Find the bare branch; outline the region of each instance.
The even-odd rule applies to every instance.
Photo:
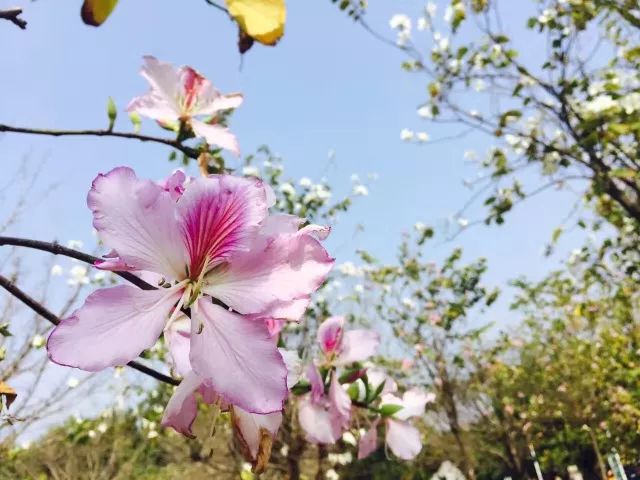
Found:
[[[23,13],[23,8],[15,7],[5,10],[0,10],[0,19],[4,19],[10,21],[24,31],[26,29],[27,23],[24,19],[18,17]]]

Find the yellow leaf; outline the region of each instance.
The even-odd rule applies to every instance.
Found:
[[[17,396],[16,391],[3,382],[0,381],[0,398],[5,396],[6,406],[8,409],[16,398]]]
[[[241,30],[241,38],[243,33],[247,36],[265,45],[275,45],[283,35],[286,17],[286,11],[285,0],[226,0],[227,7],[231,16],[238,24]]]
[[[84,0],[81,11],[81,16],[84,23],[93,26],[100,26],[109,16],[117,4],[119,0]]]

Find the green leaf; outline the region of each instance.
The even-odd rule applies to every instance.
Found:
[[[4,323],[0,324],[0,335],[6,337],[12,336],[12,334],[9,330],[9,323]]]
[[[384,404],[386,405],[382,405],[379,409],[379,413],[384,417],[388,417],[393,415],[404,408],[403,407],[402,405],[392,404]]]

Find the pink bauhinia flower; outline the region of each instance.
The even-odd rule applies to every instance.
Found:
[[[412,389],[405,392],[402,399],[391,393],[387,393],[382,396],[380,408],[395,406],[401,408],[393,414],[383,417],[386,431],[385,438],[386,444],[397,457],[406,460],[414,459],[423,447],[419,430],[406,420],[423,414],[426,404],[434,401],[434,395],[417,389]],[[365,458],[377,449],[378,427],[381,418],[377,418],[372,424],[370,428],[359,440],[358,459]]]
[[[150,84],[151,89],[147,94],[135,98],[129,103],[127,110],[156,120],[161,124],[174,124],[180,122],[190,127],[196,137],[204,138],[208,144],[218,146],[239,155],[239,149],[236,137],[226,127],[197,120],[198,116],[213,116],[220,112],[238,107],[244,101],[241,94],[223,95],[212,86],[211,82],[191,67],[184,66],[177,69],[168,63],[162,62],[151,56],[145,56],[141,74]]]
[[[106,260],[96,265],[102,269],[137,271],[146,276],[152,272],[162,277],[162,289],[143,290],[127,285],[100,289],[89,296],[83,305],[54,329],[48,340],[49,357],[56,363],[92,371],[126,363],[154,344],[164,329],[179,317],[183,308],[191,309],[189,363],[196,378],[185,378],[185,387],[198,381],[222,400],[252,413],[271,413],[281,410],[287,395],[285,364],[268,332],[265,320],[272,317],[298,321],[311,295],[325,279],[333,262],[316,237],[314,228],[299,228],[302,220],[288,215],[268,215],[268,209],[274,202],[272,191],[259,180],[222,175],[199,178],[179,186],[180,171],[161,186],[151,181],[138,179],[132,168],[120,167],[95,179],[88,196],[88,204],[93,213],[94,226],[105,245],[113,249]]]
[[[320,326],[317,333],[317,339],[328,363],[336,365],[345,365],[351,363],[363,361],[372,356],[375,352],[379,344],[379,335],[375,332],[371,330],[359,329],[344,331],[344,317],[340,316],[333,316],[325,320]]]

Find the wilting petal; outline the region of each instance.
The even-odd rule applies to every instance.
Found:
[[[190,320],[186,315],[182,315],[172,323],[164,332],[164,334],[168,349],[171,356],[173,367],[179,375],[185,377],[191,370],[191,366],[189,358],[191,330],[190,324]]]
[[[191,428],[197,414],[197,402],[195,396],[195,392],[200,386],[202,380],[194,372],[189,372],[184,378],[174,392],[165,409],[161,423],[164,427],[168,426],[174,428],[177,432],[181,433],[190,438],[194,438]]]
[[[351,400],[347,392],[342,387],[339,382],[337,374],[333,373],[329,391],[330,411],[332,415],[332,420],[334,423],[336,428],[341,430],[347,427],[350,421],[351,405]]]
[[[125,265],[141,270],[147,270],[163,274],[169,279],[180,279],[184,277],[185,267],[185,251],[175,211],[175,204],[170,195],[154,182],[138,179],[133,170],[127,167],[118,167],[105,174],[98,175],[94,181],[86,201],[93,214],[93,224],[105,244],[116,250],[119,257]]]
[[[308,396],[300,400],[298,415],[300,425],[305,432],[307,441],[318,444],[333,444],[341,437],[341,429],[335,424],[329,411],[322,404],[316,403]]]
[[[191,119],[191,126],[195,135],[202,138],[211,146],[217,146],[224,149],[230,150],[234,155],[239,156],[240,154],[240,150],[237,138],[228,128],[214,124],[208,124],[199,120]]]
[[[369,430],[363,435],[361,437],[358,443],[358,452],[357,457],[359,461],[367,457],[372,453],[377,450],[377,438],[378,440],[377,427],[380,419],[376,419],[372,424]]]
[[[322,349],[325,354],[332,353],[338,350],[341,346],[343,333],[344,317],[340,316],[333,316],[328,318],[319,326],[317,334],[317,339]]]
[[[127,112],[135,111],[141,115],[162,121],[175,121],[180,117],[181,113],[178,98],[179,78],[178,73],[173,66],[167,63],[159,61],[151,56],[144,56],[145,62],[141,70],[141,75],[149,82],[151,89],[147,94],[134,98],[127,107]]]
[[[314,402],[318,402],[324,395],[324,383],[319,371],[317,367],[313,362],[306,368],[306,376],[310,383],[311,389],[311,397]]]
[[[110,288],[99,289],[89,296],[82,307],[75,311],[72,316],[62,321],[53,331],[49,337],[47,345],[49,357],[53,362],[63,365],[80,368],[87,371],[98,371],[111,366],[124,365],[135,358],[144,350],[153,346],[161,333],[171,309],[181,296],[181,291],[177,289],[170,291],[163,289],[146,291],[132,286],[123,285]]]
[[[386,426],[386,443],[393,453],[398,457],[405,460],[410,460],[414,458],[419,454],[422,447],[421,436],[417,428],[404,421],[399,421],[391,419],[387,419]]]
[[[219,395],[229,403],[236,405],[252,413],[270,413],[281,410],[288,393],[286,384],[287,370],[281,355],[270,338],[264,323],[251,320],[213,304],[205,297],[198,300],[196,310],[192,309],[192,332],[190,358],[193,370],[206,380]]]
[[[375,332],[371,330],[361,330],[353,330],[344,332],[342,339],[342,344],[337,362],[341,364],[346,364],[363,361],[374,355],[379,344],[379,335]]]
[[[177,203],[184,237],[190,261],[190,274],[195,277],[206,267],[205,262],[218,263],[238,251],[248,249],[252,242],[259,226],[266,216],[267,212],[265,187],[263,183],[256,179],[247,179],[225,175],[197,179],[188,184],[184,193]]]
[[[243,314],[271,314],[272,305],[308,298],[322,284],[333,264],[333,260],[319,242],[310,236],[294,234],[265,238],[261,236],[254,243],[249,251],[239,253],[230,258],[229,263],[208,275],[203,291],[224,302],[235,310]]]
[[[273,439],[276,435],[282,421],[282,413],[278,412],[262,415],[250,413],[234,405],[231,410],[234,429],[240,435],[241,445],[247,450],[250,455],[252,460],[256,460],[259,452],[260,445],[263,440],[263,436],[267,434]]]
[[[393,417],[403,420],[416,416],[421,416],[424,412],[426,403],[432,398],[430,395],[419,389],[415,388],[405,392],[401,402],[403,409],[397,412]]]
[[[296,350],[289,350],[282,348],[278,348],[279,351],[285,363],[287,370],[287,388],[290,389],[297,383],[302,375],[303,366],[300,358]]]

